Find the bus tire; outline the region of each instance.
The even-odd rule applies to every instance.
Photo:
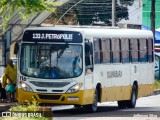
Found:
[[[128,108],[135,108],[136,104],[137,96],[137,86],[134,84],[132,88],[132,91],[131,98],[132,99],[128,100],[127,105]]]
[[[117,101],[119,109],[120,108],[121,109],[125,109],[127,106],[127,101],[123,100],[125,101]]]
[[[94,98],[93,102],[94,100],[93,104],[88,105],[86,106],[88,111],[91,112],[96,112],[98,107],[97,105],[98,103],[98,93],[96,88],[94,96]]]

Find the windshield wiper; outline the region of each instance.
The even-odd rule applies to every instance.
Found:
[[[65,44],[61,47],[61,49],[57,55],[57,58],[60,58],[63,54],[67,47],[68,48],[69,47],[67,43]]]

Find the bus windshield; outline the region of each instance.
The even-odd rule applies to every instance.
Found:
[[[28,76],[29,77],[41,78],[48,79],[59,79],[72,78],[80,76],[82,72],[82,45],[70,44],[28,44],[24,43],[23,45],[22,43],[20,62],[20,72],[24,75]]]

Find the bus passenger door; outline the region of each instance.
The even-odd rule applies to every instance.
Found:
[[[85,45],[85,87],[86,93],[85,97],[86,96],[85,100],[88,100],[85,102],[89,103],[93,101],[90,100],[93,100],[93,95],[94,91],[93,93],[94,89],[92,88],[94,88],[93,73],[93,50],[92,43],[88,41],[88,43],[86,40]]]

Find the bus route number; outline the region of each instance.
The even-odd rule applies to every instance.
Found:
[[[20,81],[26,81],[26,77],[22,76],[20,76]]]

